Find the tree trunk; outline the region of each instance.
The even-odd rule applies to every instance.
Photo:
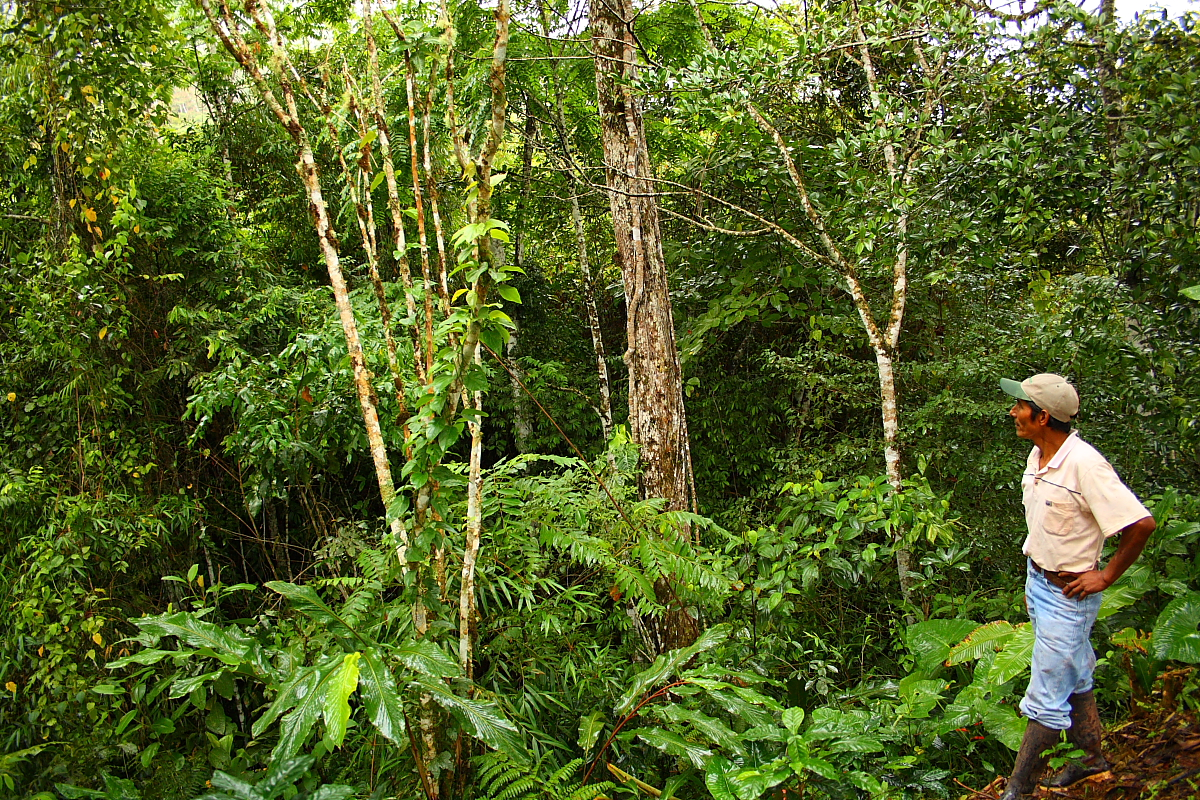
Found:
[[[610,379],[607,367],[606,354],[595,296],[594,280],[587,249],[586,233],[583,223],[578,195],[572,191],[571,198],[572,221],[575,233],[578,257],[584,284],[584,300],[597,368],[599,399],[599,413],[603,438],[606,443],[611,439],[613,426],[611,403]],[[609,466],[614,467],[611,453],[609,453]]]
[[[642,117],[631,88],[636,66],[636,44],[631,27],[635,14],[631,0],[591,0],[589,10],[607,186],[627,305],[627,349],[624,356],[629,375],[629,422],[632,440],[639,446],[640,461],[639,496],[665,499],[668,511],[691,508],[690,475],[681,375],[651,171]],[[659,652],[687,645],[698,636],[698,622],[678,601],[668,579],[663,578],[655,585],[660,600],[668,609],[656,631]]]

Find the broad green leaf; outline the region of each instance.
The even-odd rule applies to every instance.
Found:
[[[324,662],[314,670],[312,680],[298,685],[294,691],[296,702],[293,708],[280,719],[280,737],[272,753],[272,759],[286,761],[292,758],[306,742],[317,720],[324,710],[326,695],[331,689],[331,677],[342,663],[342,658],[339,654]]]
[[[705,784],[714,800],[739,800],[736,790],[736,786],[731,777],[732,773],[736,772],[734,765],[725,757],[721,755],[714,755],[705,766]]]
[[[986,652],[999,650],[1015,631],[1015,627],[1007,621],[998,620],[978,627],[973,631],[959,644],[952,648],[946,663],[950,665],[959,664],[982,657]]]
[[[357,688],[359,680],[359,662],[361,654],[356,652],[345,655],[341,666],[330,677],[329,688],[325,696],[323,714],[328,739],[336,747],[340,747],[344,739],[351,711],[348,700]]]
[[[630,732],[648,744],[670,755],[688,759],[696,768],[703,768],[708,759],[713,756],[713,752],[700,744],[688,741],[676,733],[656,728],[640,728]]]
[[[226,670],[218,670],[199,675],[175,680],[169,691],[168,696],[173,699],[186,696],[199,687],[220,677]]]
[[[601,712],[597,711],[580,719],[578,745],[586,754],[596,742],[605,727],[606,721]]]
[[[79,798],[107,798],[107,794],[102,791],[89,789],[61,783],[55,783],[56,790],[65,798],[72,800]]]
[[[1170,602],[1159,616],[1152,634],[1151,650],[1155,657],[1161,660],[1171,659],[1188,663],[1200,663],[1200,592],[1191,592]]]
[[[908,627],[906,634],[906,643],[917,659],[916,667],[918,671],[928,674],[937,670],[949,656],[952,648],[980,626],[976,622],[964,619],[941,619],[917,623]]]
[[[699,653],[719,645],[731,634],[731,625],[721,624],[708,629],[691,645],[658,656],[651,666],[634,677],[629,688],[619,701],[614,709],[616,716],[623,717],[628,715],[642,698],[645,692],[652,687],[667,680]]]
[[[355,795],[357,791],[353,786],[331,784],[322,786],[318,789],[310,796],[310,800],[343,800],[351,797]]]
[[[1180,289],[1181,294],[1188,298],[1196,301],[1200,301],[1200,284]]]
[[[927,718],[932,710],[941,699],[941,693],[947,686],[947,682],[940,680],[929,680],[921,679],[919,674],[913,674],[900,681],[898,685],[898,691],[901,698],[908,708],[905,717],[915,719]]]
[[[993,701],[988,703],[987,709],[983,716],[983,725],[986,731],[1011,750],[1015,751],[1019,749],[1027,723],[1026,719],[1019,716],[1014,708]]]
[[[727,712],[752,727],[775,726],[775,719],[771,711],[752,700],[747,700],[742,693],[749,691],[736,686],[718,691],[713,691],[709,693],[710,698]]]
[[[841,773],[825,760],[818,758],[806,757],[802,757],[792,761],[792,768],[798,775],[802,775],[804,771],[810,771],[830,780],[838,780]]]
[[[467,699],[454,694],[442,681],[418,676],[410,685],[430,695],[435,702],[453,713],[460,722],[464,723],[470,733],[485,744],[504,753],[519,764],[528,764],[530,758],[522,736],[513,723],[507,719],[496,705]]]
[[[661,708],[662,716],[672,722],[689,724],[702,740],[733,753],[743,753],[744,749],[737,735],[718,719],[681,705],[666,705]]]
[[[387,653],[395,657],[416,674],[437,678],[457,677],[462,674],[458,661],[450,656],[433,642],[425,640],[413,640],[402,646],[391,648]]]
[[[217,769],[210,780],[215,788],[223,789],[233,794],[233,796],[247,800],[257,800],[261,797],[253,784]]]
[[[847,738],[872,732],[879,727],[879,719],[867,712],[855,709],[847,711],[826,707],[814,709],[811,715],[811,724],[804,737],[812,741]]]
[[[373,648],[369,648],[362,653],[359,678],[365,708],[373,725],[392,743],[402,747],[409,745],[405,732],[406,727],[403,702],[397,691],[397,686],[394,676],[380,658],[379,653]]]
[[[327,626],[333,634],[357,639],[364,645],[372,644],[360,635],[340,616],[322,600],[315,590],[308,586],[301,586],[281,581],[271,581],[264,584],[265,587],[282,595],[299,611],[314,620]]]
[[[252,725],[252,734],[256,737],[261,736],[274,721],[308,694],[319,680],[321,667],[333,664],[328,659],[323,665],[302,668],[280,688],[274,700],[263,715]]]
[[[514,303],[520,304],[522,301],[518,290],[514,287],[504,284],[499,284],[496,288],[498,292],[504,300]]]
[[[307,755],[298,757],[272,761],[266,776],[255,786],[256,793],[265,799],[278,796],[286,789],[293,785],[308,772],[316,760],[313,756]]]
[[[168,657],[176,657],[189,655],[194,651],[179,651],[154,649],[142,651],[105,664],[105,669],[116,669],[134,664],[145,665],[152,665]]]
[[[1104,590],[1100,609],[1098,613],[1098,619],[1104,619],[1109,617],[1140,599],[1148,590],[1150,586],[1135,586],[1125,581],[1121,581],[1116,585]]]
[[[884,750],[883,742],[875,737],[863,735],[839,738],[830,743],[830,749],[835,752],[854,752],[863,753],[880,752]]]
[[[789,732],[794,735],[797,733],[805,718],[805,712],[803,708],[795,707],[785,709],[782,713],[782,722]]]
[[[242,659],[253,644],[252,640],[237,633],[230,632],[214,624],[205,622],[186,612],[180,612],[174,614],[145,617],[134,620],[134,624],[151,635],[158,637],[173,636],[195,648],[207,648],[218,654],[230,655]]]
[[[1014,634],[1009,638],[1004,647],[996,656],[991,669],[988,674],[988,682],[997,685],[1003,684],[1030,668],[1035,638],[1032,623],[1022,623],[1016,626]]]

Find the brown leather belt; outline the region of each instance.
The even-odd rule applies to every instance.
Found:
[[[1035,570],[1044,575],[1049,582],[1059,588],[1064,589],[1078,577],[1079,573],[1049,571],[1043,568],[1035,562],[1030,561]]]

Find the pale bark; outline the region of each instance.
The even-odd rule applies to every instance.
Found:
[[[520,316],[512,315],[514,326],[510,331],[506,348],[510,393],[513,406],[514,447],[518,453],[527,453],[532,435],[531,410],[522,388],[524,384],[524,370],[518,358],[520,353]],[[532,179],[532,163],[534,148],[534,140],[537,134],[537,120],[529,111],[526,97],[526,117],[524,129],[521,165],[521,187],[513,223],[513,249],[514,263],[522,272],[526,272],[525,244],[526,240],[524,233],[526,214]]]
[[[907,297],[909,244],[907,236],[911,204],[902,198],[903,209],[897,218],[888,314],[885,325],[879,323],[858,273],[858,266],[847,257],[828,228],[824,216],[813,203],[803,176],[792,155],[794,151],[779,131],[753,102],[747,102],[747,111],[759,126],[773,141],[786,168],[803,210],[820,242],[820,251],[813,249],[775,223],[717,198],[724,205],[762,222],[807,256],[837,272],[851,298],[876,361],[878,378],[886,476],[892,491],[897,494],[903,490],[902,455],[899,440],[898,394],[895,373]],[[921,149],[924,128],[920,128],[912,138],[907,156],[902,158],[891,135],[883,138],[882,152],[889,193],[899,198],[910,186]],[[872,52],[861,23],[856,5],[851,5],[857,40],[854,44],[866,79],[869,101],[876,124],[887,131],[896,123],[883,104]],[[904,544],[906,530],[894,531],[897,572],[903,597],[908,604],[914,603],[911,549]],[[936,77],[945,67],[945,57],[935,65],[929,65],[919,40],[914,42],[920,68],[931,84],[924,89],[922,119],[929,120],[937,98]],[[695,0],[690,1],[710,48],[715,46]]]
[[[667,509],[682,510],[692,507],[690,469],[680,366],[656,204],[653,196],[652,175],[641,112],[631,89],[637,61],[637,46],[631,28],[636,14],[630,0],[590,0],[589,14],[606,176],[617,250],[621,263],[627,310],[627,348],[624,359],[629,371],[629,421],[632,440],[640,447],[639,495],[665,499]],[[679,602],[666,577],[655,588],[667,611],[657,629],[657,648],[660,652],[689,644],[699,633],[699,623]]]
[[[575,233],[577,254],[583,279],[584,299],[588,324],[593,344],[593,351],[596,364],[599,401],[598,410],[604,443],[608,443],[612,436],[613,423],[609,372],[607,366],[606,353],[595,294],[594,280],[588,253],[586,237],[578,195],[573,190],[571,197],[572,224]],[[608,451],[609,467],[615,470],[612,453]]]
[[[376,407],[377,403],[369,371],[366,366],[356,322],[341,266],[337,238],[330,220],[321,187],[320,176],[307,134],[299,118],[294,92],[290,79],[290,62],[274,24],[269,8],[258,0],[247,0],[245,8],[267,40],[273,69],[280,83],[281,101],[268,81],[253,52],[244,39],[239,22],[227,2],[222,1],[216,10],[210,0],[198,0],[201,9],[226,48],[251,77],[264,101],[295,143],[297,151],[297,169],[305,187],[310,212],[330,281],[349,356],[381,499],[387,509],[395,498],[395,489]],[[399,519],[392,519],[391,530],[397,541],[406,542],[406,534]]]
[[[520,328],[519,320],[514,317],[514,326],[509,333],[509,339],[506,345],[506,356],[508,360],[510,395],[513,403],[514,415],[513,421],[514,445],[518,453],[525,453],[529,451],[529,445],[532,435],[532,427],[529,416],[528,404],[522,389],[524,382],[524,373],[518,360]]]
[[[389,214],[392,224],[392,235],[395,255],[404,288],[407,316],[415,322],[418,318],[415,289],[407,253],[407,241],[391,146],[391,134],[385,109],[377,49],[373,30],[371,0],[363,0],[364,28],[367,43],[368,61],[372,84],[371,98],[377,130],[388,201]],[[413,360],[417,381],[423,385],[428,383],[428,372],[425,361],[420,356],[428,346],[423,346],[420,328],[414,324],[410,329],[414,356]],[[381,12],[399,36],[401,31],[387,12],[381,8]]]
[[[474,680],[474,644],[476,631],[475,572],[481,544],[482,524],[482,473],[481,469],[483,434],[482,418],[474,415],[468,424],[471,435],[466,532],[459,601],[459,656],[468,680]],[[474,392],[473,407],[478,411],[482,411],[482,393]]]

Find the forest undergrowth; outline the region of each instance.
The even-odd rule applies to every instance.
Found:
[[[67,0],[0,7],[0,798],[134,800],[525,800],[995,797],[1027,725],[1016,709],[1029,677],[1033,636],[1023,600],[1021,474],[1029,445],[1016,437],[998,381],[1049,370],[1069,376],[1083,399],[1076,425],[1152,511],[1158,528],[1138,562],[1106,593],[1092,637],[1111,774],[1039,798],[1192,798],[1200,785],[1200,233],[1200,15],[1117,23],[1111,12],[1056,1],[1013,11],[957,0],[780,3],[336,2]],[[1060,744],[1054,766],[1080,755]]]

